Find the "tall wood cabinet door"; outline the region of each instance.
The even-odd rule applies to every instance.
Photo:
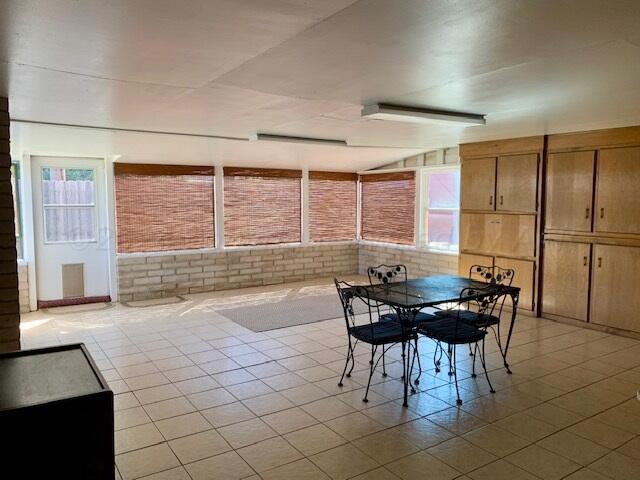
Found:
[[[473,278],[473,279],[485,281],[484,279],[470,270],[472,266],[477,265],[492,267],[494,263],[494,260],[492,256],[488,256],[464,253],[459,254],[459,260],[458,271],[460,276]]]
[[[640,294],[640,247],[617,246],[607,245],[595,245],[592,271],[591,310],[591,322],[597,324],[636,332],[640,332]]]
[[[461,209],[466,210],[495,210],[495,188],[496,158],[493,157],[468,160],[464,160],[461,167],[461,183],[460,187]]]
[[[640,195],[638,195],[638,187],[640,183],[640,147],[632,148],[600,149],[597,165],[597,180],[595,226],[595,231],[613,233],[631,233],[640,234]]]
[[[549,154],[546,173],[546,200],[545,215],[546,229],[550,229],[581,232],[591,232],[592,205],[595,159],[595,151],[586,151]]]
[[[497,184],[496,193],[497,197],[496,210],[500,211],[523,212],[527,212],[536,213],[537,203],[538,154],[527,154],[525,155],[501,156],[497,158]]]
[[[544,241],[542,292],[542,306],[543,314],[547,313],[580,320],[587,321],[589,296],[589,277],[591,258],[591,244],[555,241]]]
[[[535,265],[533,261],[521,260],[499,257],[495,257],[495,265],[504,269],[510,269],[514,270],[514,276],[512,285],[521,288],[518,307],[524,309],[529,310],[533,310],[534,286],[534,281]]]

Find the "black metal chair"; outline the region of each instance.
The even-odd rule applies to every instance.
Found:
[[[435,315],[441,317],[455,315],[459,315],[463,321],[477,327],[487,329],[491,328],[499,348],[501,355],[506,364],[506,356],[503,349],[500,332],[500,322],[505,303],[507,296],[503,295],[498,305],[494,305],[482,315],[478,315],[474,312],[468,311],[458,312],[450,310],[442,310],[435,312]],[[498,285],[511,286],[515,277],[515,271],[512,269],[505,269],[498,266],[494,266],[472,265],[469,270],[469,278],[471,279],[479,277],[490,285]],[[476,350],[470,346],[469,356],[474,356],[474,365],[475,361]]]
[[[383,284],[390,284],[395,282],[406,282],[408,279],[408,274],[406,266],[401,264],[395,265],[389,265],[384,264],[368,268],[367,272],[370,285]],[[414,321],[417,325],[422,322],[434,320],[434,316],[424,312],[418,312],[415,316]],[[390,312],[380,313],[380,319],[398,321],[397,313],[389,311]]]
[[[393,265],[382,264],[377,266],[372,266],[367,269],[368,278],[370,285],[382,284],[384,285],[391,284],[395,282],[408,282],[408,271],[405,265],[401,264]],[[411,366],[411,371],[413,371],[413,366],[417,358],[419,372],[413,383],[419,384],[422,371],[418,348],[418,337],[416,336],[414,342],[414,351]],[[425,312],[416,312],[413,321],[416,326],[424,322],[434,321],[435,317]],[[398,314],[390,310],[384,313],[380,312],[381,307],[377,306],[380,321],[398,321]],[[415,394],[415,387],[411,383],[411,390]],[[385,365],[385,359],[383,355],[383,372]],[[382,376],[386,376],[385,372]]]
[[[487,329],[476,325],[471,320],[472,314],[480,319],[490,311],[496,303],[500,302],[505,294],[490,284],[481,289],[473,288],[465,288],[461,290],[460,296],[455,310],[451,310],[449,315],[441,316],[435,321],[424,323],[418,327],[418,332],[423,335],[434,340],[440,344],[446,344],[448,349],[440,348],[442,352],[448,357],[450,366],[450,375],[454,377],[458,405],[462,404],[459,393],[456,360],[456,345],[473,345],[474,351],[478,350],[480,354],[480,359],[491,393],[495,393],[487,372],[485,354],[485,338],[487,334]],[[475,376],[475,355],[472,376]],[[439,363],[436,363],[436,371],[439,371]],[[481,348],[477,349],[480,342]]]
[[[379,321],[377,313],[378,309],[378,303],[370,299],[367,287],[351,285],[345,282],[334,280],[343,309],[348,336],[348,348],[346,362],[338,386],[342,386],[344,377],[350,377],[355,365],[354,351],[358,342],[369,344],[371,348],[370,370],[369,377],[363,401],[368,402],[368,394],[373,374],[381,359],[384,366],[384,354],[392,347],[398,343],[402,344],[403,360],[406,344],[418,337],[415,329],[407,328],[407,321]],[[354,312],[354,304],[364,304],[367,321],[360,324],[356,324],[356,316]],[[383,348],[381,353],[376,360],[378,347]],[[382,376],[387,376],[385,371]]]

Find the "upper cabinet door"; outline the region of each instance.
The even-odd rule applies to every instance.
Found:
[[[496,157],[490,157],[463,161],[461,168],[461,209],[466,210],[495,210],[495,189]]]
[[[595,232],[634,234],[640,234],[640,195],[638,195],[638,187],[640,183],[640,147],[600,150],[597,165],[597,184],[595,222]]]
[[[546,205],[545,209],[546,229],[585,232],[591,231],[593,184],[595,157],[595,151],[586,151],[582,152],[573,152],[549,154],[547,166]]]
[[[527,154],[525,155],[501,156],[497,159],[497,195],[496,210],[501,211],[536,213],[537,203],[538,154]]]

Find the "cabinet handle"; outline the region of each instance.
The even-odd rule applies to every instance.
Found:
[[[587,266],[588,261],[588,257],[586,256],[584,256],[583,259],[583,265],[586,266]]]
[[[493,204],[493,195],[490,195],[489,204],[491,207]]]
[[[500,205],[503,205],[503,195],[500,195]]]
[[[602,258],[600,257],[598,257],[598,268],[601,268],[602,266]]]
[[[586,208],[585,219],[589,219],[590,215],[590,208],[586,207],[588,208]]]
[[[601,219],[604,218],[604,208],[601,208],[600,211],[600,217]]]

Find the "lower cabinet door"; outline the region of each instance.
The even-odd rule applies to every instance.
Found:
[[[493,256],[476,255],[476,254],[461,253],[459,257],[459,263],[458,272],[460,276],[473,278],[473,279],[485,281],[478,274],[470,271],[472,266],[477,265],[492,267],[494,263]]]
[[[587,321],[589,296],[589,274],[591,254],[591,244],[548,240],[544,242],[542,286],[542,314],[552,314],[584,321]]]
[[[519,299],[518,309],[533,310],[535,264],[533,261],[512,259],[503,257],[495,257],[495,266],[505,269],[510,269],[514,270],[514,277],[512,285],[521,288]]]
[[[591,301],[591,323],[637,332],[640,332],[640,247],[601,245],[594,245],[592,272]]]

